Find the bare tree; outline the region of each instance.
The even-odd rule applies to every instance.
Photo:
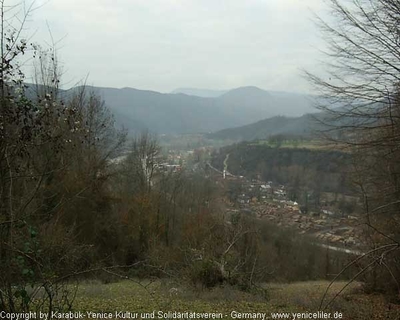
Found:
[[[360,276],[371,270],[379,270],[379,273],[373,272],[373,282],[377,285],[376,277],[385,274],[392,280],[398,293],[400,275],[398,249],[400,245],[399,221],[400,197],[400,168],[398,164],[400,159],[400,105],[399,101],[400,67],[400,3],[395,0],[328,0],[333,18],[331,22],[317,17],[317,22],[327,43],[326,75],[322,77],[314,74],[306,73],[310,80],[323,95],[319,108],[325,113],[318,118],[329,128],[323,132],[326,137],[348,148],[353,153],[353,179],[363,200],[365,214],[366,238],[373,249],[361,259],[368,260],[361,268]],[[380,279],[380,285],[386,280]]]
[[[104,199],[108,191],[106,181],[109,159],[124,142],[124,134],[119,134],[114,130],[112,117],[100,99],[94,94],[88,94],[84,88],[66,101],[60,100],[58,94],[59,72],[57,60],[53,50],[46,54],[38,47],[30,44],[22,38],[25,21],[34,7],[24,8],[23,2],[16,6],[7,7],[4,0],[0,3],[1,23],[1,39],[0,84],[2,89],[0,100],[0,279],[0,309],[12,312],[28,310],[33,299],[41,297],[40,307],[50,311],[56,308],[70,307],[69,296],[65,294],[65,275],[78,273],[88,266],[83,256],[90,250],[92,239],[83,227],[91,222],[100,220],[98,207],[108,208]],[[29,96],[24,81],[25,77],[19,62],[30,50],[37,63],[36,87],[41,89],[36,96]],[[14,28],[7,17],[7,13],[13,18],[20,14],[20,27]],[[98,230],[93,222],[88,230]],[[75,212],[80,208],[79,217]]]
[[[399,30],[399,21],[400,8],[395,0],[352,0],[348,1],[328,0],[334,20],[331,24],[318,17],[317,22],[327,43],[326,56],[326,75],[322,77],[311,73],[306,73],[310,80],[324,97],[319,108],[331,116],[326,124],[333,128],[341,131],[345,135],[339,135],[342,143],[346,137],[345,142],[362,146],[382,145],[383,138],[372,135],[366,136],[364,132],[390,124],[392,119],[398,116],[393,111],[398,89],[400,75]],[[361,133],[364,141],[358,140]]]
[[[132,177],[131,181],[136,185],[137,190],[143,191],[146,190],[149,192],[154,182],[153,180],[156,168],[157,168],[159,159],[160,149],[156,138],[147,132],[143,132],[133,140],[129,153],[125,162],[127,172],[127,177]]]

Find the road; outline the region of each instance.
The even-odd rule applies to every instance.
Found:
[[[337,247],[329,245],[316,243],[316,245],[320,246],[321,247],[326,248],[333,251],[342,252],[348,254],[359,256],[362,256],[364,253],[358,250],[350,249],[341,247]]]

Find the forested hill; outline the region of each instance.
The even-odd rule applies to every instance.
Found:
[[[245,141],[250,141],[258,139],[265,139],[271,136],[278,135],[298,135],[306,137],[310,136],[314,131],[321,128],[320,124],[316,122],[313,114],[307,114],[300,117],[292,117],[278,116],[262,120],[248,125],[225,129],[208,135],[208,138],[213,139],[222,140]]]
[[[303,138],[312,138],[323,133],[328,133],[332,136],[339,134],[339,130],[334,130],[346,126],[353,126],[356,124],[361,124],[364,126],[371,126],[375,125],[374,118],[366,116],[355,119],[351,111],[346,110],[344,106],[333,109],[342,116],[335,117],[330,113],[325,111],[306,114],[298,117],[277,116],[261,120],[251,124],[221,130],[207,135],[208,139],[238,141],[264,140],[277,135],[286,136],[297,136]],[[374,112],[382,105],[377,103],[369,106],[367,110],[359,108],[359,110],[363,110],[366,112]]]
[[[236,175],[242,175],[248,178],[259,178],[265,181],[271,180],[277,183],[283,184],[289,187],[297,187],[303,189],[342,193],[350,192],[347,179],[349,178],[347,173],[351,160],[350,154],[334,150],[311,149],[301,148],[280,148],[257,144],[247,143],[241,143],[221,148],[219,152],[214,154],[212,161],[214,167],[222,169],[222,165],[227,154],[229,154],[228,165],[228,171]]]

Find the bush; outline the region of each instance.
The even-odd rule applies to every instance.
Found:
[[[203,260],[205,261],[200,261],[196,263],[189,267],[189,273],[188,275],[191,282],[195,285],[200,283],[203,287],[210,288],[215,287],[223,283],[225,279],[221,271],[218,267],[213,261],[209,260]]]

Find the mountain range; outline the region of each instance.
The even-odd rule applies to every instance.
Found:
[[[313,111],[313,96],[282,92],[266,91],[256,87],[242,87],[225,92],[209,90],[202,90],[203,96],[190,95],[186,93],[201,94],[197,89],[178,89],[171,93],[167,93],[129,88],[115,89],[117,88],[88,87],[99,94],[114,114],[117,124],[122,125],[132,133],[146,129],[152,132],[163,134],[206,133],[215,132],[223,129],[251,124],[262,119],[278,116],[300,116]]]
[[[153,91],[130,88],[114,88],[86,86],[86,90],[96,92],[102,99],[115,117],[116,125],[125,127],[132,134],[145,130],[159,134],[168,134],[207,133],[211,139],[229,139],[231,135],[233,140],[247,140],[285,132],[296,133],[306,130],[310,112],[315,111],[314,106],[315,96],[286,92],[266,91],[256,87],[242,87],[226,91],[188,88],[177,89],[170,93],[162,93]],[[26,83],[28,96],[34,97],[44,87]],[[68,90],[59,90],[64,99],[75,92],[79,91],[80,87],[74,87]]]

